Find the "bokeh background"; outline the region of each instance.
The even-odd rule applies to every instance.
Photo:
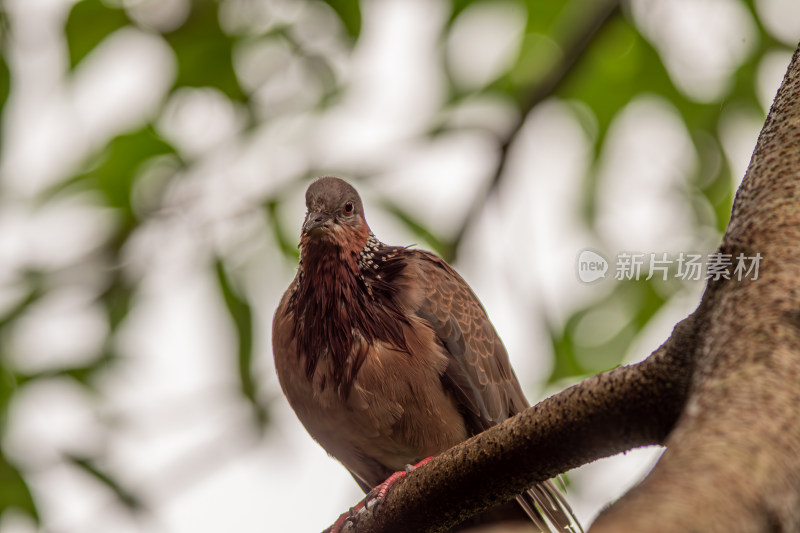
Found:
[[[621,251],[667,254],[714,252],[762,122],[800,36],[800,4],[795,0],[330,0],[4,0],[0,11],[0,533],[320,531],[361,495],[347,473],[308,437],[283,399],[273,369],[269,335],[273,310],[295,272],[304,188],[317,175],[334,174],[350,179],[362,193],[371,227],[384,242],[430,248],[452,261],[484,302],[530,399],[537,400],[587,376],[646,356],[697,303],[704,282],[669,279],[614,281],[613,258]],[[570,501],[585,522],[647,472],[660,450],[647,449],[588,465],[569,474]],[[613,261],[606,279],[587,285],[576,276],[576,256],[587,247]]]

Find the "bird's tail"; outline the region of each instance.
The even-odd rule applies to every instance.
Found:
[[[542,483],[538,484],[516,497],[518,503],[534,523],[543,533],[556,532],[584,533],[569,504],[562,493],[551,479]]]

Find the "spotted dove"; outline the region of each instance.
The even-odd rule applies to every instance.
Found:
[[[361,200],[354,187],[335,177],[322,177],[311,183],[306,193],[307,213],[302,227],[300,263],[295,277],[280,303],[273,320],[273,350],[277,374],[284,394],[307,431],[327,452],[342,463],[366,492],[393,472],[437,454],[527,408],[528,404],[512,369],[504,347],[479,301],[465,281],[442,259],[427,251],[385,244],[378,240],[367,225]],[[565,499],[550,480],[518,495],[517,502],[543,531],[577,531],[579,527]]]

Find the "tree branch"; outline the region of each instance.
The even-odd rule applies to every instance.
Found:
[[[394,486],[376,512],[366,511],[358,515],[354,531],[374,533],[419,531],[424,532],[444,531],[468,518],[501,502],[509,500],[533,484],[553,477],[570,468],[635,447],[662,443],[680,413],[691,378],[691,348],[695,343],[691,320],[677,325],[672,337],[644,362],[614,370],[588,379],[441,454]]]
[[[734,203],[731,220],[719,251],[725,254],[762,255],[761,268],[757,280],[722,280],[709,282],[703,298],[703,323],[697,326],[696,368],[689,403],[666,443],[668,449],[646,480],[599,517],[592,532],[759,531],[800,531],[800,425],[798,421],[800,365],[800,261],[798,257],[800,227],[800,51],[798,47],[761,132],[748,169]]]
[[[800,51],[798,47],[765,124],[736,200],[720,253],[763,257],[757,279],[722,279],[709,282],[698,309],[675,328],[670,338],[644,362],[591,377],[444,453],[397,484],[380,506],[358,515],[351,530],[360,532],[443,531],[470,516],[511,498],[530,485],[593,460],[638,446],[662,443],[668,448],[648,478],[602,514],[592,527],[592,532],[800,531],[800,425],[797,420],[800,397],[800,255],[800,208]]]

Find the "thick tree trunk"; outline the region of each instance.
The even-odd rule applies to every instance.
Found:
[[[762,255],[757,281],[722,280],[709,283],[704,297],[694,353],[696,368],[689,400],[676,426],[665,443],[668,449],[646,480],[598,518],[592,532],[761,531],[800,531],[800,56],[796,52],[767,119],[734,204],[731,220],[720,250],[724,254]]]
[[[710,281],[697,311],[678,325],[669,340],[642,363],[595,376],[548,399],[496,427],[444,453],[397,484],[380,507],[360,513],[350,530],[359,532],[410,531],[444,531],[461,520],[513,496],[534,483],[593,460],[641,445],[663,443],[667,449],[647,479],[599,516],[590,532],[757,532],[800,531],[800,48],[797,50],[762,131],[746,175],[735,199],[731,220],[719,251],[732,258],[761,256],[757,280],[750,276]]]

